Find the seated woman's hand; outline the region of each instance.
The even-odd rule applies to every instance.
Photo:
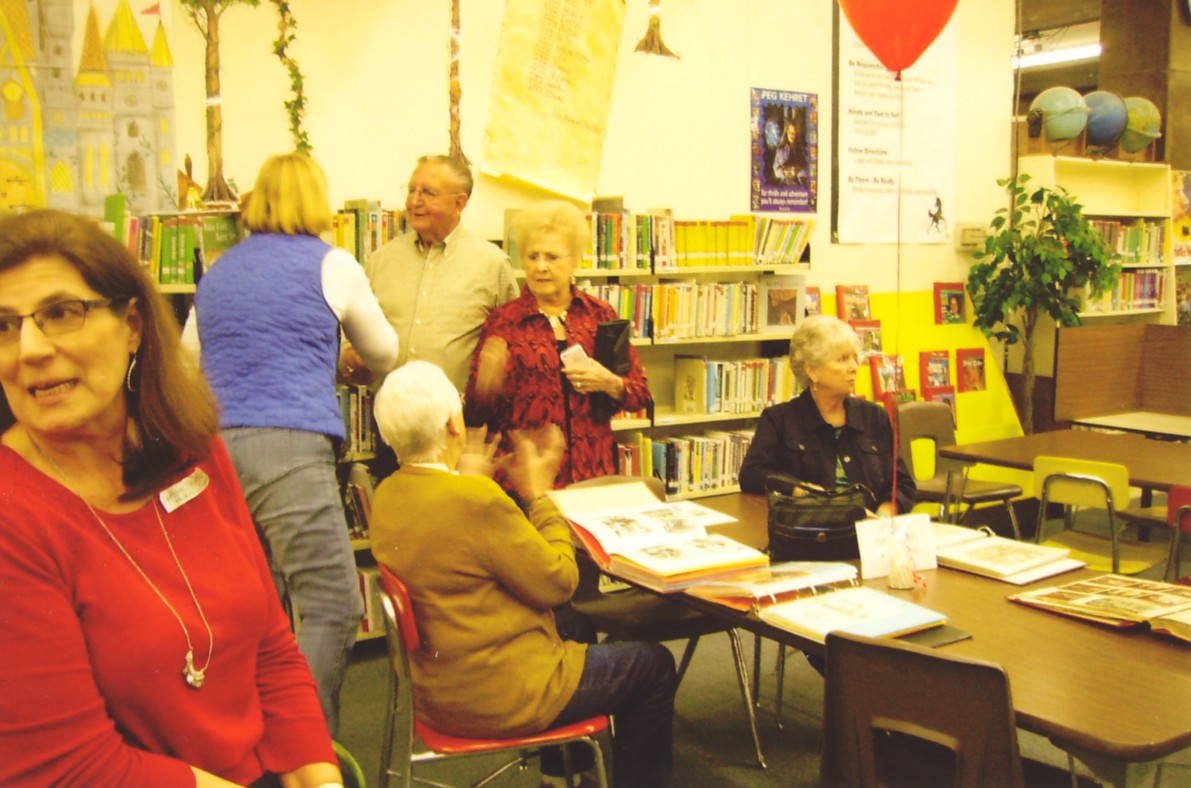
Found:
[[[345,344],[341,352],[339,363],[339,378],[342,383],[353,385],[369,385],[374,380],[374,375],[363,360],[350,344]]]
[[[501,459],[501,466],[520,498],[526,503],[531,503],[552,489],[561,460],[565,443],[561,430],[555,425],[551,424],[532,430],[519,430],[511,433],[513,452]]]
[[[600,392],[608,394],[615,401],[623,400],[625,393],[625,386],[624,379],[613,373],[597,361],[589,358],[586,363],[565,368],[564,372],[573,388],[578,392],[585,394]]]
[[[500,434],[496,433],[492,440],[487,437],[487,425],[473,428],[467,428],[465,447],[456,464],[456,470],[462,475],[478,475],[492,478],[496,470],[496,465],[493,459],[500,440]]]

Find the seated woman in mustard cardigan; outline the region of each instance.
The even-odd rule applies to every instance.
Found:
[[[417,360],[389,374],[375,398],[374,413],[383,438],[397,453],[402,467],[379,486],[374,499],[370,531],[373,554],[407,585],[423,645],[410,659],[417,692],[415,714],[431,726],[451,734],[474,737],[526,735],[600,714],[615,715],[614,765],[616,786],[665,786],[670,772],[675,668],[670,651],[656,643],[627,642],[589,645],[561,639],[553,609],[568,602],[577,585],[578,573],[568,525],[546,493],[552,488],[562,453],[562,437],[555,426],[536,442],[523,434],[516,436],[514,452],[501,462],[526,508],[524,512],[490,477],[459,474],[457,465],[473,468],[491,466],[468,453],[460,396],[440,368]]]

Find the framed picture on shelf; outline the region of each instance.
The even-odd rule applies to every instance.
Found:
[[[871,367],[873,391],[875,398],[879,399],[887,392],[906,389],[906,383],[903,364],[901,355],[887,355],[875,353],[868,358]]]
[[[805,287],[805,315],[809,316],[821,314],[821,300],[820,287]]]
[[[914,401],[916,398],[916,391],[911,389],[898,389],[885,392],[877,398],[878,401],[883,402],[891,421],[897,420],[897,409],[900,404],[904,402]]]
[[[848,321],[851,326],[857,334],[861,342],[860,362],[865,363],[871,355],[883,353],[883,348],[881,334],[881,320],[869,319],[867,320],[852,320]]]
[[[957,389],[959,393],[982,391],[986,389],[984,348],[962,348],[956,350],[957,382]]]
[[[929,389],[950,385],[950,356],[948,351],[920,351],[919,367],[920,375],[920,387],[924,392]]]
[[[766,274],[759,278],[761,305],[759,320],[761,330],[772,330],[787,327],[791,328],[801,321],[805,307],[804,291],[801,285],[801,277],[795,276]]]
[[[923,400],[927,401],[942,402],[946,403],[951,409],[953,420],[953,426],[958,427],[958,423],[955,393],[955,388],[949,385],[941,386],[923,389]]]
[[[850,321],[871,319],[868,289],[867,285],[836,285],[837,305],[837,316],[842,320]]]
[[[935,282],[934,287],[934,310],[935,324],[958,324],[966,322],[964,287],[962,282]]]

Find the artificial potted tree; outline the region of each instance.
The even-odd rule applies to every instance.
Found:
[[[1010,198],[1010,206],[999,209],[990,224],[990,232],[969,273],[966,289],[973,302],[974,323],[985,335],[1009,344],[1023,343],[1023,401],[1017,404],[1025,433],[1033,433],[1033,399],[1035,379],[1035,340],[1040,318],[1048,314],[1058,326],[1077,326],[1085,287],[1089,298],[1098,298],[1115,285],[1122,271],[1114,252],[1083,214],[1081,205],[1063,187],[1029,189],[1027,173],[1008,179],[997,179]]]

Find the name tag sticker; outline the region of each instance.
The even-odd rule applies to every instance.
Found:
[[[209,476],[200,468],[196,468],[192,473],[160,493],[159,499],[166,512],[170,513],[197,496],[209,486]]]

